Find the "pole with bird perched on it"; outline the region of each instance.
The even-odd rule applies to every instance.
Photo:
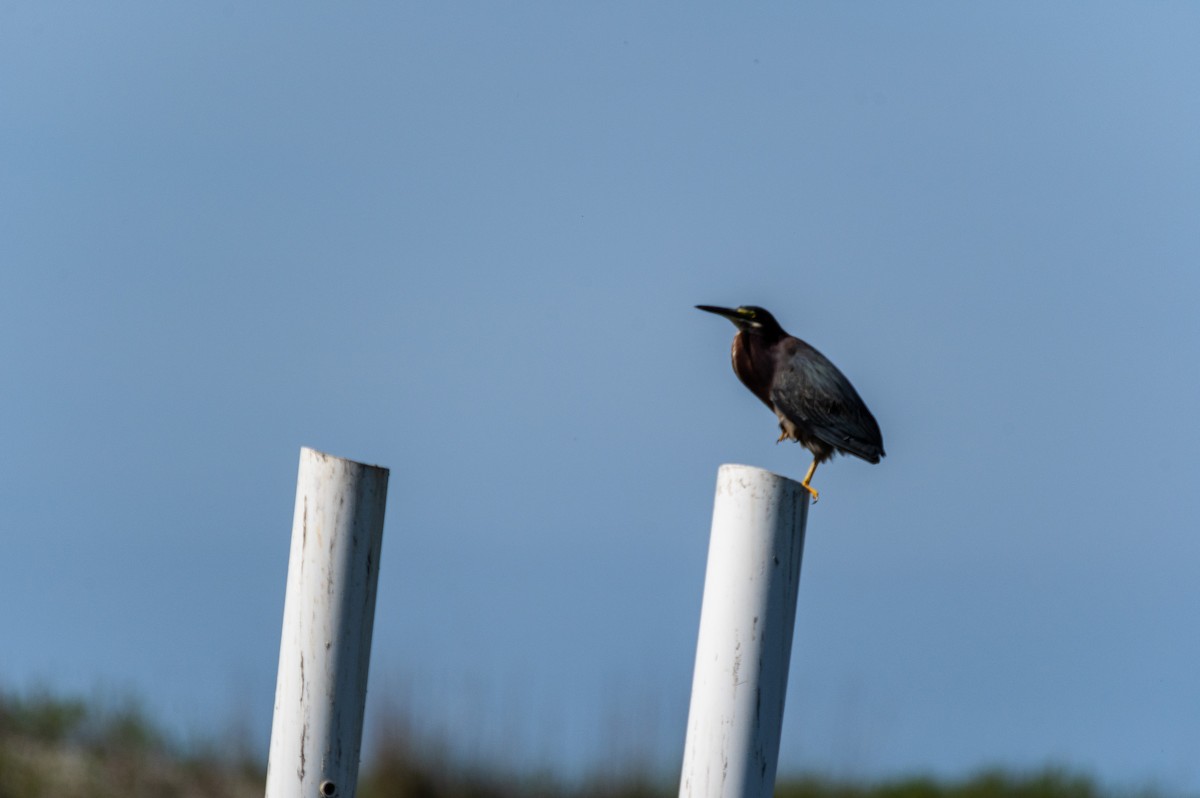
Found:
[[[719,468],[679,794],[680,798],[770,798],[774,788],[796,610],[809,496],[802,484],[751,466],[726,464]]]

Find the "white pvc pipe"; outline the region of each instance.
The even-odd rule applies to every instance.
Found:
[[[679,795],[683,798],[767,798],[773,794],[793,634],[809,495],[798,482],[747,465],[721,465],[718,476],[685,748]]]
[[[290,553],[277,684],[266,786],[266,798],[353,798],[356,789],[389,470],[346,460],[305,448],[301,452]]]

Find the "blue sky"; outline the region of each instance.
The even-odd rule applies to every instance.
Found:
[[[822,499],[810,516],[780,770],[871,776],[1064,763],[1117,783],[1200,790],[1199,580],[1200,316],[1200,11],[1191,3],[701,4],[111,5],[23,4],[0,10],[0,402],[7,420],[0,483],[7,567],[0,589],[0,686],[138,693],[158,718],[189,735],[243,725],[263,748],[269,729],[297,458],[302,445],[392,468],[368,712],[398,707],[472,755],[577,772],[621,755],[674,771],[682,744],[716,468],[731,461],[801,477],[809,460],[729,371],[730,324],[692,309],[694,304],[763,304],[850,375],[881,424],[889,456],[879,467],[843,458],[817,472]]]

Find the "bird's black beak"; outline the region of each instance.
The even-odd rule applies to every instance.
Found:
[[[741,319],[741,315],[736,309],[732,309],[715,306],[701,305],[697,305],[695,308],[724,317],[736,323]]]

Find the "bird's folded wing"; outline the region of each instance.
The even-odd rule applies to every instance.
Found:
[[[770,395],[775,406],[794,423],[801,425],[813,436],[845,453],[852,454],[875,464],[884,453],[878,425],[847,378],[826,358],[814,349],[808,347],[789,358],[778,371]]]

